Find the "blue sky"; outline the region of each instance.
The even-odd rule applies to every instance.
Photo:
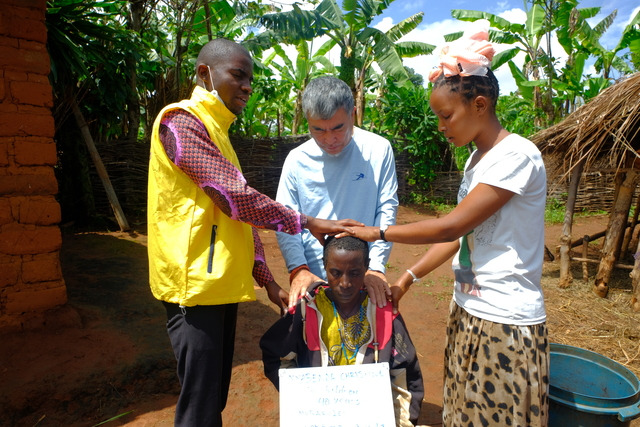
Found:
[[[496,1],[482,0],[395,0],[382,15],[373,20],[373,26],[385,30],[416,13],[424,12],[422,23],[413,31],[401,40],[406,41],[421,41],[441,47],[444,42],[443,35],[458,31],[463,31],[470,23],[457,20],[451,17],[451,9],[461,9],[480,10],[498,15],[512,22],[524,22],[526,17],[523,0],[500,0]],[[617,16],[613,24],[600,40],[604,48],[613,49],[616,45],[622,32],[631,19],[640,9],[640,4],[632,0],[609,0],[605,2],[601,0],[581,0],[578,8],[593,7],[601,7],[599,15],[589,21],[592,26],[617,9]],[[404,60],[405,64],[426,77],[435,64],[437,59],[436,54],[414,58],[408,58]],[[505,64],[495,72],[501,86],[501,94],[507,94],[517,89],[508,68]],[[563,51],[559,44],[555,43],[552,48],[553,55],[562,60]],[[272,0],[281,6],[295,2],[295,0]],[[331,52],[330,57],[339,55],[339,52]],[[516,63],[522,62],[523,58],[516,57]],[[585,71],[595,74],[595,69]],[[333,62],[338,63],[337,56]],[[499,52],[501,47],[496,47]]]
[[[451,9],[461,9],[480,10],[498,15],[512,22],[524,22],[525,16],[524,5],[522,1],[510,0],[496,1],[482,0],[447,0],[443,1],[423,0],[410,1],[402,0],[395,0],[384,14],[374,20],[373,25],[384,30],[416,13],[424,12],[423,20],[419,27],[402,40],[423,41],[440,47],[444,42],[443,35],[458,31],[463,31],[469,23],[459,21],[451,17]],[[613,24],[600,40],[604,47],[612,50],[619,40],[623,30],[640,8],[638,4],[628,0],[608,0],[604,6],[602,1],[590,0],[582,0],[579,4],[579,8],[594,7],[601,7],[600,13],[590,21],[592,26],[617,9],[617,16]],[[432,55],[406,59],[404,64],[425,76],[435,64],[436,57]],[[517,89],[507,66],[506,65],[495,71],[501,86],[501,93],[507,94]],[[552,50],[555,57],[562,58],[564,53],[560,46],[556,43]],[[524,58],[516,58],[516,62],[520,61]],[[595,74],[595,70],[586,70]]]

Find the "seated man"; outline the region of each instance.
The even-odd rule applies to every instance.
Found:
[[[367,242],[351,237],[335,238],[329,237],[324,247],[323,261],[328,283],[320,282],[314,283],[293,309],[277,322],[265,333],[260,342],[262,351],[265,375],[279,388],[278,370],[282,368],[327,366],[385,362],[389,363],[396,421],[399,426],[416,424],[424,395],[423,381],[416,352],[400,314],[393,315],[391,303],[381,309],[370,303],[364,288],[364,277],[368,269],[369,253]]]

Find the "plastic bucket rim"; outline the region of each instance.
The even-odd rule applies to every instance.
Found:
[[[550,343],[550,353],[554,352],[568,356],[581,357],[588,355],[587,360],[597,364],[598,361],[606,363],[606,368],[626,380],[635,392],[627,396],[615,398],[599,397],[591,396],[568,390],[550,384],[549,391],[549,399],[559,404],[587,413],[605,415],[614,415],[624,421],[640,417],[640,379],[627,368],[615,361],[603,355],[593,351],[569,345],[556,343]],[[572,399],[567,399],[573,396],[578,396],[585,402],[577,402]],[[616,370],[609,368],[613,366]],[[593,403],[597,405],[588,404]]]

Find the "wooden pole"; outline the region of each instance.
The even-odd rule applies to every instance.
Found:
[[[588,237],[589,241],[593,241],[598,239],[606,235],[607,230],[603,230],[603,231],[595,233],[586,237]],[[583,237],[582,237],[571,243],[571,248],[573,248],[582,245],[585,237]]]
[[[72,107],[75,119],[80,129],[82,135],[97,171],[105,189],[109,201],[114,212],[121,231],[129,231],[130,227],[120,205],[114,190],[112,186],[107,172],[96,148],[87,124],[74,97],[72,99]]]
[[[638,224],[638,220],[640,212],[640,194],[636,196],[636,203],[634,211],[634,215],[630,225],[629,235],[625,235],[625,240],[623,241],[622,252],[621,251],[622,256],[627,256],[629,252],[629,247],[635,247],[634,242],[634,238],[636,226]]]
[[[640,242],[639,240],[634,257],[634,265],[632,270],[630,274],[632,281],[632,295],[630,303],[633,310],[636,312],[640,311]]]
[[[577,163],[572,170],[568,191],[567,203],[566,205],[562,231],[560,251],[560,275],[559,288],[566,288],[570,286],[573,279],[570,268],[571,258],[571,237],[573,216],[579,184],[584,165],[584,159]]]
[[[616,194],[607,231],[603,245],[601,259],[596,276],[593,290],[599,296],[606,297],[608,293],[608,283],[611,273],[619,255],[621,246],[628,220],[629,212],[633,198],[633,194],[638,180],[640,171],[632,169],[623,174],[620,185],[617,184]]]
[[[582,252],[584,260],[588,258],[588,250],[589,240],[590,240],[588,235],[583,236],[583,250]],[[588,283],[589,278],[588,265],[586,261],[583,261],[582,264],[583,276],[583,280]]]
[[[574,261],[593,264],[597,264],[601,263],[599,259],[593,259],[578,257],[574,257],[573,260]],[[616,268],[631,270],[635,267],[633,265],[617,263],[613,266]]]

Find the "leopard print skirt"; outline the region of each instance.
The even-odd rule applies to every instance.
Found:
[[[460,426],[546,426],[548,417],[549,365],[549,347],[546,323],[528,326],[520,326],[496,323],[478,318],[467,313],[452,300],[448,327],[445,354],[443,425],[447,427]]]

